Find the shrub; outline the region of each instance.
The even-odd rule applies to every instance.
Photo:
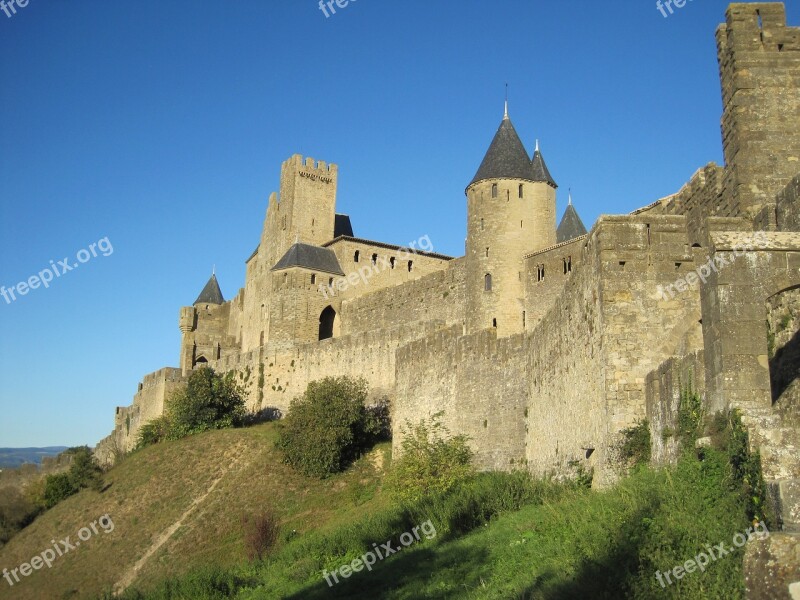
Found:
[[[279,436],[276,444],[283,456],[284,462],[307,476],[324,478],[343,470],[364,450],[372,446],[383,434],[381,411],[371,411],[365,407],[368,393],[366,380],[346,377],[334,378],[328,377],[320,381],[310,382],[303,396],[292,401],[288,415],[281,424]]]
[[[53,507],[63,500],[79,491],[75,488],[68,472],[52,475],[48,475],[45,481],[44,498],[44,502],[45,508],[49,509]]]
[[[166,440],[169,433],[170,422],[166,415],[163,415],[147,423],[140,428],[137,439],[136,449],[140,449]]]
[[[611,446],[609,454],[612,463],[619,472],[626,472],[638,466],[649,464],[651,457],[651,438],[648,419],[644,419],[633,426],[621,431],[617,442]]]
[[[230,428],[242,424],[246,414],[245,404],[241,390],[236,383],[232,373],[220,376],[212,368],[201,368],[192,372],[186,385],[175,390],[167,402],[166,414],[169,423],[168,432],[168,439],[178,439],[194,434],[214,429]]]
[[[279,522],[275,514],[270,510],[265,510],[255,515],[245,515],[242,519],[242,524],[245,547],[249,560],[261,560],[271,552],[279,538],[280,532]]]
[[[450,437],[447,429],[440,421],[442,413],[438,413],[429,420],[424,419],[414,426],[408,421],[402,429],[404,437],[401,443],[402,452],[400,457],[393,465],[388,478],[389,486],[400,500],[406,503],[416,501],[432,493],[436,494],[446,492],[467,479],[474,473],[472,462],[473,454],[467,443],[467,436],[461,435]]]
[[[210,368],[201,368],[192,372],[185,386],[180,387],[173,391],[167,400],[164,414],[142,426],[138,433],[136,449],[140,449],[169,439],[174,440],[213,429],[221,429],[244,425],[247,415],[241,388],[236,384],[233,371],[222,377]]]
[[[89,448],[84,446],[67,450],[74,455],[69,471],[69,477],[76,491],[83,489],[92,489],[99,492],[103,486],[102,470]]]

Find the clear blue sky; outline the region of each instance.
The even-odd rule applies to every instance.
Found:
[[[114,254],[97,257],[8,305],[0,297],[0,446],[92,445],[111,431],[115,405],[129,405],[141,376],[163,366],[178,366],[178,311],[195,299],[215,264],[225,298],[232,298],[244,282],[244,261],[257,246],[269,193],[277,189],[280,162],[296,152],[340,165],[339,212],[350,213],[357,236],[401,244],[429,235],[438,252],[462,256],[466,217],[463,190],[474,174],[502,118],[504,83],[510,83],[510,115],[530,152],[537,137],[551,172],[559,184],[559,217],[571,186],[575,204],[588,227],[603,213],[624,213],[678,190],[701,165],[722,159],[719,125],[721,110],[714,30],[724,19],[725,1],[693,1],[664,19],[652,1],[588,2],[581,0],[358,0],[326,19],[315,0],[140,0],[136,2],[31,0],[10,19],[0,12],[0,283],[9,288],[56,262],[108,236]],[[797,25],[797,0],[787,3],[790,23]]]

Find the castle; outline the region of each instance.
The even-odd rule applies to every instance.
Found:
[[[646,418],[650,422],[654,464],[667,464],[676,458],[674,430],[680,393],[690,388],[701,396],[708,412],[739,408],[761,460],[788,541],[769,548],[779,562],[800,546],[790,532],[800,532],[800,353],[800,28],[786,26],[785,9],[780,3],[731,4],[716,34],[723,102],[722,137],[725,165],[709,164],[699,169],[681,190],[626,215],[601,216],[588,233],[571,203],[556,226],[556,184],[537,145],[531,157],[506,114],[465,194],[468,219],[465,256],[454,258],[434,253],[428,243],[402,247],[355,237],[349,216],[336,213],[338,166],[295,155],[281,165],[280,193],[270,195],[260,242],[247,261],[245,286],[226,302],[213,274],[193,305],[180,309],[180,368],[165,368],[143,378],[131,406],[117,408],[114,432],[97,446],[97,456],[109,462],[115,449],[131,450],[141,426],[162,413],[166,395],[198,366],[209,365],[221,373],[234,372],[246,390],[249,409],[286,411],[309,382],[332,374],[367,378],[373,396],[392,400],[395,447],[400,441],[399,425],[441,412],[450,432],[468,435],[481,469],[527,468],[534,473],[565,472],[578,466],[594,470],[596,485],[607,485],[616,477],[608,463],[609,449],[622,430]]]

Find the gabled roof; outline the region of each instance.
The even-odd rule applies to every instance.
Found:
[[[323,248],[298,242],[293,245],[289,249],[279,261],[271,270],[277,271],[294,267],[300,267],[315,271],[323,272],[338,275],[344,275],[334,252],[327,248]]]
[[[215,304],[219,305],[224,303],[224,299],[222,294],[215,274],[212,275],[194,303],[195,305],[200,304]]]
[[[570,202],[565,212],[557,229],[557,243],[565,242],[586,234],[588,232],[574,207]]]
[[[501,123],[493,140],[477,172],[470,185],[482,180],[491,179],[521,179],[533,181],[534,174],[530,159],[510,119],[506,116]]]
[[[546,182],[554,188],[558,187],[556,183],[550,174],[542,155],[538,148],[538,142],[531,164],[533,176],[532,177],[534,182]]]

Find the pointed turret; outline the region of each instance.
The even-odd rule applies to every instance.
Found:
[[[571,193],[570,193],[568,205],[557,229],[557,243],[566,242],[586,234],[587,231],[582,221],[572,203]]]
[[[537,139],[536,148],[531,162],[532,180],[536,182],[542,182],[546,183],[555,189],[558,187],[556,183],[550,174],[539,148],[539,143]]]
[[[495,136],[470,186],[482,180],[495,179],[518,179],[534,181],[532,166],[523,144],[506,112]]]
[[[201,304],[215,304],[220,305],[224,303],[224,299],[214,272],[194,303],[194,305]]]

